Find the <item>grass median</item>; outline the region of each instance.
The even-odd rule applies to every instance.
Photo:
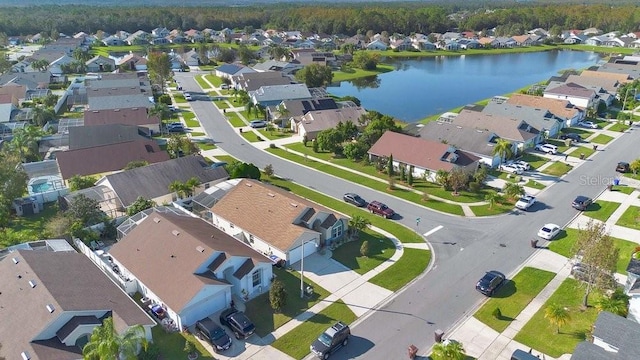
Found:
[[[619,202],[615,202],[600,200],[598,200],[588,206],[586,210],[583,214],[591,218],[605,222],[618,208],[621,204]]]
[[[630,206],[623,214],[616,224],[622,226],[637,230],[640,230],[640,207],[636,206]]]
[[[395,292],[425,271],[431,259],[431,251],[408,248],[404,248],[402,257],[394,264],[369,280],[369,282]]]
[[[230,124],[235,128],[247,126],[247,125],[240,117],[236,112],[228,112],[225,114]]]
[[[529,267],[525,267],[517,274],[512,279],[508,279],[504,285],[474,314],[476,318],[496,331],[501,332],[505,330],[517,316],[540,292],[553,278],[556,274],[543,270]],[[493,316],[494,312],[496,308],[500,309],[500,316]]]
[[[395,252],[395,246],[393,242],[387,238],[371,230],[367,229],[359,234],[359,238],[354,241],[349,241],[332,251],[332,258],[358,273],[362,275],[373,269],[391,257]],[[361,247],[364,241],[368,241],[368,247],[369,251],[368,256],[362,256],[361,251]]]
[[[543,170],[541,172],[548,175],[559,177],[569,172],[569,171],[574,167],[570,165],[562,162],[556,161],[549,166]]]
[[[613,137],[604,134],[599,134],[591,140],[592,143],[601,144],[603,145],[608,143],[614,139]]]

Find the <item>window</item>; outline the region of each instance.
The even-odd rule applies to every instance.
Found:
[[[338,221],[332,229],[331,239],[332,238],[336,238],[342,235],[343,231],[343,225],[342,221]]]
[[[232,230],[235,226],[233,225],[235,224],[230,223],[229,225]]]
[[[252,275],[252,279],[253,287],[257,287],[257,286],[261,285],[262,276],[261,272],[262,273],[261,269],[257,269]]]
[[[250,243],[254,243],[254,238],[252,234],[250,234],[249,237],[249,241]]]

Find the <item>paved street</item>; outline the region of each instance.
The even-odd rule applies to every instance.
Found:
[[[421,349],[428,349],[434,342],[433,332],[437,329],[448,331],[462,318],[468,315],[485,298],[474,290],[475,281],[487,270],[496,269],[509,275],[514,273],[535,251],[528,244],[542,224],[552,221],[565,226],[579,213],[570,207],[570,202],[578,194],[594,198],[605,189],[607,180],[614,176],[614,167],[619,160],[630,161],[636,154],[627,153],[640,140],[637,129],[603,147],[586,162],[577,164],[572,172],[559,180],[556,184],[536,196],[539,201],[530,213],[517,212],[490,218],[463,218],[435,212],[415,204],[316,171],[273,156],[252,146],[239,136],[210,101],[195,101],[190,103],[207,134],[215,141],[217,146],[241,160],[251,162],[260,167],[271,164],[278,175],[337,198],[345,192],[356,192],[368,200],[382,200],[403,217],[397,221],[421,233],[433,231],[428,238],[434,249],[434,261],[432,270],[401,291],[387,303],[368,313],[353,325],[353,338],[350,345],[331,358],[338,359],[354,358],[367,359],[398,359],[406,356],[406,346],[413,343]],[[201,92],[191,73],[177,73],[176,77],[185,90],[195,93]],[[417,229],[415,220],[418,216],[422,219]]]

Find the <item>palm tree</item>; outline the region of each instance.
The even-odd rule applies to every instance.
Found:
[[[137,358],[137,354],[141,346],[146,349],[148,345],[145,334],[145,329],[140,325],[136,325],[131,327],[122,334],[118,334],[114,328],[112,316],[104,320],[102,325],[94,328],[89,341],[83,348],[83,354],[85,359],[96,360],[114,360],[123,359],[132,360]]]
[[[502,139],[498,139],[493,149],[492,153],[495,157],[495,155],[499,155],[500,157],[499,165],[501,165],[503,161],[504,160],[512,156],[513,154],[512,145],[509,141]]]
[[[626,317],[628,313],[628,305],[629,297],[619,287],[614,293],[608,296],[604,296],[596,302],[596,309],[599,311],[607,311],[616,314],[620,316]]]
[[[492,209],[495,204],[499,199],[499,197],[498,193],[494,191],[490,191],[485,195],[485,199],[489,204],[489,209]]]
[[[503,186],[503,191],[506,197],[510,199],[514,199],[525,194],[525,190],[524,190],[523,186],[519,185],[515,183],[508,182]]]
[[[196,187],[201,183],[199,179],[195,177],[192,177],[184,183],[185,187],[185,189],[189,189],[187,191],[187,196],[193,196],[195,192]]]
[[[461,343],[457,341],[448,340],[444,342],[435,344],[432,351],[431,357],[435,360],[465,360],[466,356],[464,349]]]
[[[371,223],[368,219],[360,215],[353,215],[351,219],[349,220],[348,224],[350,232],[351,237],[353,238],[357,238],[360,232],[367,228]]]
[[[560,327],[566,324],[570,321],[571,317],[567,309],[564,307],[554,303],[546,307],[544,317],[548,319],[552,324],[557,326],[556,333],[557,335],[560,331]]]
[[[12,139],[9,145],[10,149],[16,151],[20,156],[21,161],[25,162],[33,158],[37,158],[38,154],[38,142],[44,133],[39,127],[28,125],[22,129],[18,129],[14,130]]]
[[[184,197],[181,195],[184,195],[184,184],[176,180],[176,181],[171,182],[169,186],[169,190],[172,192],[175,192],[177,197],[179,198]]]

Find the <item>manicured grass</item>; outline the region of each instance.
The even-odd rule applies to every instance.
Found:
[[[563,140],[557,140],[547,139],[546,142],[547,143],[555,145],[558,147],[558,153],[564,153],[572,146],[567,146]]]
[[[574,167],[570,165],[565,163],[556,161],[551,165],[540,172],[553,176],[555,176],[559,177],[565,174],[571,170]]]
[[[0,249],[21,243],[48,238],[45,227],[49,220],[55,216],[58,212],[58,207],[56,202],[44,204],[44,210],[37,214],[29,216],[19,217],[15,216],[9,221],[9,225],[5,230],[0,237]]]
[[[616,273],[627,275],[627,271],[626,270],[629,264],[631,257],[635,250],[635,248],[639,246],[639,244],[635,242],[614,238],[613,237],[615,247],[619,249],[619,256],[618,260],[616,264]]]
[[[182,93],[174,93],[174,101],[179,104],[182,103],[187,103],[187,101]]]
[[[424,272],[430,262],[431,256],[431,251],[408,248],[404,248],[402,257],[396,263],[372,278],[369,282],[395,292]]]
[[[274,140],[291,137],[294,134],[291,132],[284,132],[279,130],[267,131],[266,129],[262,129],[258,131],[261,133],[262,137],[267,139],[268,140]]]
[[[599,220],[605,222],[615,211],[620,205],[620,203],[601,200],[597,200],[588,207],[586,211],[583,212],[583,214],[591,218]]]
[[[562,130],[563,133],[573,133],[577,134],[582,138],[580,139],[584,140],[595,133],[593,132],[580,127],[572,127],[563,129]],[[598,122],[595,120],[590,120],[596,123]],[[565,141],[563,140],[559,140],[563,142]]]
[[[604,134],[600,134],[590,140],[593,143],[602,144],[606,144],[613,140],[614,138],[610,136]]]
[[[187,339],[190,339],[194,345],[195,343],[198,354],[198,359],[214,359],[214,358],[193,335],[178,332],[168,333],[159,325],[152,328],[152,334],[155,346],[157,346],[159,350],[159,355],[164,359],[187,359],[187,353],[183,350]]]
[[[197,143],[198,148],[204,151],[209,150],[216,149],[217,147],[217,146],[211,143]]]
[[[391,240],[381,235],[370,230],[360,232],[358,240],[347,242],[332,251],[332,258],[336,260],[361,275],[366,273],[390,258],[395,253],[395,246]],[[361,255],[360,251],[363,241],[368,241],[369,247],[369,253],[367,257]]]
[[[582,153],[583,154],[585,159],[591,156],[595,151],[592,146],[577,146],[577,148],[570,153],[569,154],[570,157],[580,158]]]
[[[294,329],[294,330],[285,334],[270,345],[296,359],[303,359],[309,352],[309,345],[318,338],[318,336],[337,321],[341,321],[348,324],[356,320],[356,316],[343,301],[338,300]]]
[[[552,272],[530,267],[525,267],[511,279],[507,279],[505,283],[473,316],[493,329],[499,332],[504,331],[509,325],[513,321],[553,278],[556,275]],[[494,317],[492,314],[496,308],[499,308],[502,316],[498,318]]]
[[[636,190],[634,187],[628,186],[619,185],[617,186],[613,186],[613,191],[618,191],[628,195],[632,193],[632,192]]]
[[[230,124],[235,128],[247,126],[247,125],[239,116],[236,112],[228,112],[225,114]]]
[[[629,129],[631,127],[628,125],[624,124],[620,122],[613,124],[612,126],[607,129],[611,131],[623,132]]]
[[[210,74],[204,76],[206,79],[208,81],[216,87],[220,87],[222,83],[222,79],[220,77]]]
[[[254,323],[256,327],[256,333],[261,337],[265,336],[316,304],[329,295],[328,291],[309,280],[305,277],[305,288],[310,285],[314,290],[313,296],[303,299],[300,298],[300,274],[296,271],[291,271],[283,269],[274,268],[274,274],[277,280],[282,282],[287,293],[287,298],[285,306],[278,312],[273,311],[270,304],[268,293],[263,294],[250,301],[246,304],[246,314]]]
[[[473,206],[469,206],[474,214],[479,217],[482,216],[491,216],[496,215],[503,214],[510,211],[514,209],[514,202],[511,202],[506,200],[500,201],[496,201],[491,207],[489,204]]]
[[[265,138],[260,135],[259,135],[252,131],[246,131],[241,134],[241,135],[243,138],[249,142],[256,142],[265,141]]]
[[[524,183],[524,186],[540,190],[544,189],[546,187],[545,185],[531,179],[529,179],[525,185]]]
[[[616,224],[622,226],[638,230],[640,230],[640,207],[636,206],[630,206],[623,214]]]
[[[394,70],[394,67],[391,65],[382,64],[378,64],[376,70],[370,71],[364,70],[357,68],[352,68],[345,71],[334,71],[332,81],[337,83],[342,81],[355,79],[364,77],[373,76],[384,73],[389,72]]]
[[[200,136],[204,136],[207,134],[203,132],[190,132],[191,136],[196,137]]]
[[[213,101],[215,105],[218,109],[226,109],[230,108],[230,106],[226,98],[217,98],[217,99]]]
[[[204,76],[200,75],[201,76],[196,76],[195,79],[196,81],[202,89],[207,89],[211,88],[211,85],[204,80]]]
[[[196,127],[200,127],[200,125],[199,121],[195,118],[195,114],[193,112],[187,111],[182,114],[185,121],[187,127],[192,128]]]
[[[578,343],[585,340],[597,318],[598,311],[595,307],[581,308],[584,290],[579,282],[568,277],[514,338],[514,339],[526,346],[537,350],[556,358],[568,353],[572,353]],[[553,303],[567,308],[571,318],[569,322],[560,328],[560,332],[556,333],[557,327],[544,317],[546,308]],[[588,301],[592,304],[600,295],[593,293]]]
[[[534,154],[528,153],[527,153],[522,156],[520,160],[522,160],[530,164],[530,165],[532,169],[536,169],[545,164],[549,161],[547,158],[539,156]]]
[[[225,162],[228,164],[232,163],[233,161],[237,161],[237,159],[230,155],[216,155],[215,158],[216,160],[221,162]]]

